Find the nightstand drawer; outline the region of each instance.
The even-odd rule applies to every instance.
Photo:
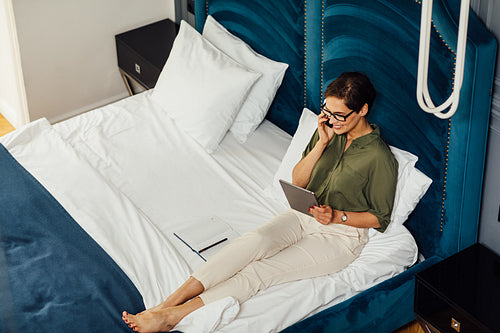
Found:
[[[433,291],[422,282],[417,279],[415,294],[419,296],[415,300],[415,313],[421,320],[425,320],[428,324],[441,333],[472,333],[493,332],[484,326],[461,309],[456,305],[448,302],[440,295]]]
[[[120,69],[121,69],[146,88],[150,89],[154,87],[161,71],[161,69],[147,61],[126,45],[119,41],[117,41],[118,65]]]

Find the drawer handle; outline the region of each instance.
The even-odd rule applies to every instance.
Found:
[[[455,331],[460,332],[460,321],[459,323],[456,319],[452,318],[451,321],[451,326]]]
[[[135,67],[135,71],[139,74],[141,74],[141,69],[140,64],[139,66],[136,62]]]

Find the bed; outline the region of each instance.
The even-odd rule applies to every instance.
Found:
[[[0,328],[2,332],[33,331],[129,331],[121,319],[121,311],[138,312],[160,303],[204,261],[175,237],[174,231],[208,217],[216,217],[228,225],[232,238],[258,226],[288,208],[277,185],[277,179],[290,177],[290,170],[311,135],[325,86],[345,70],[360,70],[369,75],[379,93],[369,119],[378,125],[399,162],[398,191],[390,229],[383,234],[371,230],[370,240],[358,259],[344,270],[328,276],[289,283],[267,289],[241,305],[229,298],[212,303],[184,318],[175,329],[182,332],[358,332],[369,330],[388,333],[413,320],[414,274],[477,241],[478,221],[496,47],[496,42],[472,13],[470,17],[466,67],[459,108],[452,120],[440,120],[419,110],[415,97],[420,6],[416,1],[241,1],[215,0],[195,2],[197,32],[184,23],[155,89],[53,125],[42,118],[0,139],[0,212],[0,291]],[[436,1],[430,70],[430,92],[435,100],[446,98],[451,90],[456,32],[457,2]]]

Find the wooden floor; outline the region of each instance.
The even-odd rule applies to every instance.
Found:
[[[16,129],[4,118],[2,114],[0,114],[0,137],[14,130]]]
[[[394,333],[425,333],[424,331],[419,324],[415,321],[413,321],[407,325],[393,332]]]

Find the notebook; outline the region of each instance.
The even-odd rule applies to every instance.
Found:
[[[205,261],[223,246],[227,244],[230,240],[235,238],[235,233],[230,226],[217,217],[213,216],[214,217],[194,217],[185,222],[181,223],[181,227],[177,228],[173,234],[194,252],[200,256]]]

